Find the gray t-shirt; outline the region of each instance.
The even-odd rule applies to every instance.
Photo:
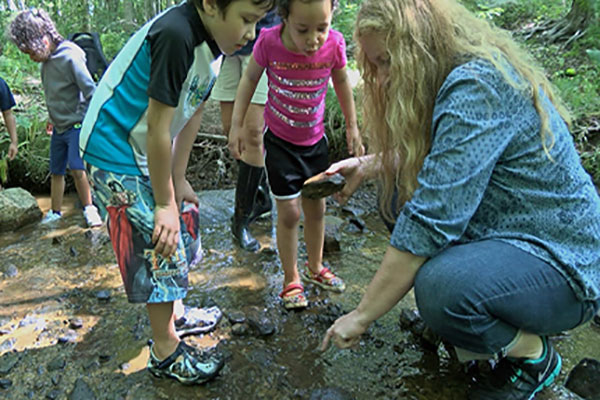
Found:
[[[450,245],[492,239],[507,242],[549,263],[565,276],[580,300],[594,300],[600,298],[600,200],[590,177],[582,167],[568,128],[552,104],[542,92],[543,104],[548,111],[555,142],[550,152],[553,161],[549,160],[543,150],[539,131],[540,119],[530,98],[512,87],[489,62],[472,61],[453,69],[438,92],[433,113],[431,149],[418,176],[419,187],[400,212],[391,239],[391,245],[400,250],[431,258]]]
[[[50,120],[58,133],[63,133],[74,125],[82,122],[85,113],[95,88],[95,84],[86,66],[86,60],[84,51],[71,41],[63,40],[57,47],[48,60],[42,63],[41,70],[41,77]]]

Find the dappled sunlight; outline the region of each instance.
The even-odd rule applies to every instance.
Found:
[[[0,332],[8,332],[1,336],[3,345],[0,348],[0,356],[9,351],[22,351],[35,348],[38,349],[56,345],[61,342],[77,343],[85,340],[85,334],[93,329],[101,318],[93,315],[85,315],[69,316],[62,310],[54,310],[51,306],[49,312],[38,312],[29,314],[23,318],[15,318],[0,326]],[[75,317],[81,325],[76,334],[71,327],[70,322]],[[4,343],[12,343],[9,349]]]

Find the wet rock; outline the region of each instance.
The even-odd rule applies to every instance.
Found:
[[[19,322],[19,327],[24,327],[32,325],[35,325],[35,330],[42,330],[45,328],[46,324],[45,320],[31,315],[28,315]]]
[[[14,345],[16,342],[16,338],[9,338],[0,343],[0,352],[4,352],[12,350]]]
[[[98,356],[98,359],[100,363],[105,363],[109,361],[112,357],[111,355],[103,354],[102,354]]]
[[[60,398],[61,394],[62,396],[62,391],[61,391],[57,389],[54,389],[52,390],[46,394],[46,399],[53,400]]]
[[[60,383],[62,379],[62,375],[59,373],[60,374],[56,374],[51,377],[51,381],[54,386],[58,386]]]
[[[69,327],[72,329],[79,329],[83,327],[83,320],[80,318],[73,318],[69,320]]]
[[[8,389],[11,385],[12,387],[12,381],[9,379],[0,379],[0,388],[3,389]]]
[[[421,320],[420,316],[417,310],[407,309],[402,309],[399,319],[399,322],[402,329],[410,329],[414,325]]]
[[[91,370],[96,369],[100,366],[100,362],[99,361],[94,359],[84,364],[83,369],[87,371]]]
[[[42,213],[35,198],[27,191],[21,188],[11,188],[0,191],[0,232],[13,231],[24,225],[38,221],[42,218]]]
[[[362,232],[365,229],[366,225],[365,221],[358,217],[353,217],[349,219],[349,222],[351,226],[355,226],[357,228]]]
[[[600,385],[598,385],[598,378],[600,375],[600,361],[594,359],[586,358],[578,363],[569,374],[566,382],[565,387],[587,400],[600,400]]]
[[[13,264],[8,264],[4,270],[4,276],[7,278],[12,278],[17,276],[18,275],[18,271],[17,267]]]
[[[262,248],[260,252],[260,253],[266,256],[272,256],[277,254],[276,248],[273,247],[269,245],[267,245],[263,247]]]
[[[341,190],[346,184],[345,178],[340,174],[326,175],[324,172],[307,180],[304,184],[301,192],[302,196],[311,199],[320,199],[331,195]]]
[[[86,382],[82,378],[78,378],[75,383],[73,389],[69,395],[68,400],[95,400],[96,398],[95,394]]]
[[[340,239],[340,235],[337,227],[334,227],[326,225],[325,230],[324,245],[323,252],[326,254],[336,253],[341,250]]]
[[[52,371],[61,370],[66,366],[66,361],[61,358],[57,358],[48,363],[47,366],[48,371]]]
[[[111,294],[109,290],[101,290],[96,293],[96,298],[101,302],[107,302],[110,300],[111,296]]]
[[[8,374],[12,369],[18,362],[20,359],[20,357],[18,353],[7,353],[0,357],[0,376]]]
[[[417,310],[407,309],[403,309],[399,318],[399,323],[402,329],[409,331],[420,340],[423,346],[432,350],[436,350],[441,342],[441,337],[431,330],[425,323],[420,316]]]
[[[342,207],[342,213],[348,215],[352,217],[359,217],[363,215],[364,215],[365,211],[364,209],[350,206],[346,205]]]
[[[249,330],[249,326],[245,323],[237,323],[232,326],[232,334],[236,336],[243,336],[247,334]]]
[[[265,314],[259,310],[253,309],[247,314],[248,323],[257,333],[260,336],[267,336],[273,334],[275,331],[275,326]]]
[[[58,343],[64,344],[69,343],[75,343],[77,340],[78,336],[77,332],[74,331],[70,329],[68,330],[58,338]]]
[[[246,317],[244,313],[240,311],[232,311],[227,313],[227,319],[233,324],[238,324],[242,323],[246,321]]]
[[[357,234],[362,232],[363,231],[356,226],[357,225],[351,224],[347,224],[344,229],[345,232],[348,233],[353,234]]]
[[[310,400],[350,400],[354,398],[349,392],[343,389],[339,388],[320,388],[322,389],[317,389],[313,391],[310,395]]]

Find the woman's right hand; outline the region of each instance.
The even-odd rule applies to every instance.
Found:
[[[345,177],[346,183],[343,189],[332,196],[341,204],[344,205],[361,184],[364,178],[364,171],[362,170],[363,164],[358,156],[346,159],[342,160],[331,165],[325,172],[326,175],[333,175],[338,173]]]

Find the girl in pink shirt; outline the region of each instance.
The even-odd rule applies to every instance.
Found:
[[[326,91],[330,77],[346,120],[347,143],[349,154],[362,154],[364,150],[359,136],[352,90],[347,77],[345,43],[341,33],[330,29],[332,13],[337,0],[278,0],[278,9],[282,18],[282,24],[263,30],[253,49],[253,55],[239,84],[233,111],[232,126],[229,138],[229,148],[235,158],[239,157],[251,137],[243,135],[243,119],[261,74],[266,68],[269,84],[269,92],[264,114],[267,129],[264,136],[265,160],[269,181],[277,206],[277,244],[284,275],[283,290],[280,295],[285,308],[300,308],[308,305],[297,266],[298,230],[301,208],[304,214],[304,236],[308,256],[307,269],[302,275],[302,279],[329,290],[340,292],[345,288],[344,282],[322,264],[324,228],[325,199],[309,199],[300,196],[304,180],[325,170],[328,166],[327,140],[323,123]]]

